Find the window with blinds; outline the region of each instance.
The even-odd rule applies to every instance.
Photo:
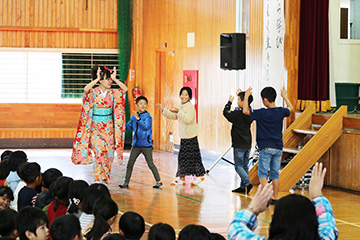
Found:
[[[118,55],[116,54],[80,53],[62,53],[62,88],[61,86],[62,95],[61,93],[62,98],[82,98],[83,94],[83,89],[91,80],[91,67],[95,65],[104,65],[111,69],[115,66],[118,70]]]
[[[84,86],[91,81],[91,67],[96,64],[101,65],[105,65],[111,69],[115,66],[118,67],[118,54],[110,53],[70,53],[48,52],[0,52],[0,103],[77,103],[81,102]]]

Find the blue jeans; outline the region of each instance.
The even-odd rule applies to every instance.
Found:
[[[270,167],[270,179],[279,179],[279,171],[281,163],[282,151],[282,150],[271,148],[265,148],[261,150],[260,149],[259,155],[258,176],[260,178],[269,176],[268,175],[268,170]]]
[[[234,148],[234,163],[236,172],[237,172],[241,179],[241,182],[240,187],[242,187],[244,188],[250,184],[250,181],[248,175],[248,171],[249,155],[250,149],[248,149]]]

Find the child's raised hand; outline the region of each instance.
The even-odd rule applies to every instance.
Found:
[[[310,183],[309,188],[310,198],[312,199],[317,196],[322,195],[322,189],[326,172],[326,168],[323,169],[323,164],[317,162],[314,166],[312,171]]]
[[[286,98],[287,96],[287,92],[284,86],[281,90],[281,96],[282,98]]]
[[[134,116],[138,121],[140,118],[137,112],[138,111],[133,110]]]
[[[268,183],[263,187],[260,184],[258,188],[258,189],[249,206],[249,209],[256,215],[257,215],[266,210],[268,205],[268,202],[273,193],[273,186]]]
[[[244,100],[246,98],[247,100],[248,98],[252,93],[252,88],[250,87],[246,90]]]
[[[116,68],[114,65],[113,69],[113,73],[111,75],[111,79],[114,79],[112,80],[116,79]]]
[[[234,96],[230,95],[228,101],[233,102],[234,98]]]
[[[243,91],[239,88],[238,88],[236,92],[237,97],[239,93]]]
[[[161,104],[156,104],[156,107],[160,109],[162,112],[165,107]]]
[[[101,79],[100,72],[101,74],[101,69],[102,68],[98,67],[97,72],[97,79],[101,80],[99,79]]]

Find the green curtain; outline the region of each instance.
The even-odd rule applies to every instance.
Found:
[[[119,63],[119,78],[123,81],[125,81],[128,75],[130,62],[131,53],[132,33],[132,26],[133,4],[133,0],[118,0],[118,43],[119,53],[118,57]],[[130,114],[128,99],[126,98],[125,110],[126,112],[126,121],[129,121],[131,115]],[[131,132],[125,132],[125,148],[129,148],[129,139],[131,139]],[[131,91],[129,88],[128,95]]]

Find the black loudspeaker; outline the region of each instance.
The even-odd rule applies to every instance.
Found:
[[[246,67],[246,34],[242,33],[224,33],[220,35],[220,69],[234,70],[245,69]]]

